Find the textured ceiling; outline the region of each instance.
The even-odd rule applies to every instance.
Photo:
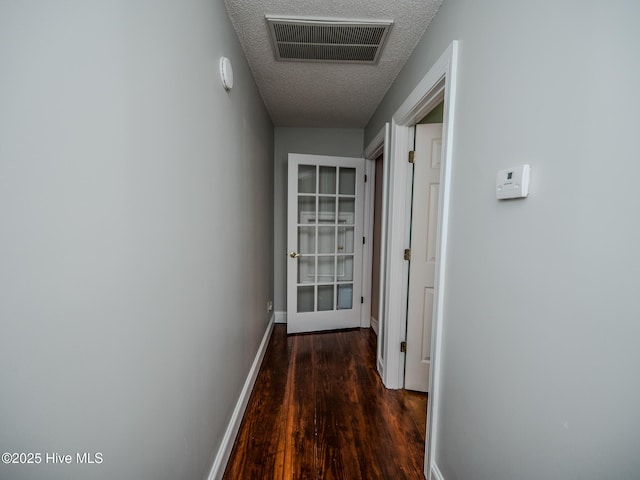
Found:
[[[318,127],[364,127],[421,37],[443,0],[259,0],[225,0],[228,13],[239,38],[266,106],[276,126]],[[265,15],[284,16],[303,16],[309,18],[340,18],[364,20],[392,20],[393,24],[384,49],[376,65],[292,62],[276,61],[274,54]]]

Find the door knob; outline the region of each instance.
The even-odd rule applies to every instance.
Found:
[[[296,252],[293,251],[289,253],[289,256],[292,258],[297,258],[301,256],[302,255]]]

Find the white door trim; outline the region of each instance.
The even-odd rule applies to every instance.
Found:
[[[364,153],[366,160],[375,160],[382,152],[383,158],[382,201],[380,245],[379,299],[377,335],[378,335],[376,360],[378,372],[383,380],[386,362],[384,360],[384,355],[387,350],[385,346],[387,339],[384,322],[386,271],[387,231],[388,205],[388,191],[390,168],[390,124],[386,123],[366,148]],[[368,188],[375,192],[375,183],[369,183]],[[373,217],[370,222],[373,223]],[[371,264],[369,268],[371,271]]]
[[[374,205],[375,183],[375,160],[365,158],[365,175],[366,181],[364,187],[364,206],[363,235],[367,241],[363,244],[362,255],[362,288],[361,295],[362,300],[360,328],[371,328],[371,279],[373,252],[372,246],[373,240],[373,225]],[[370,188],[373,184],[374,188]]]
[[[364,151],[365,165],[365,174],[367,179],[365,186],[365,208],[363,229],[366,242],[363,247],[363,270],[362,295],[363,299],[361,324],[361,328],[368,328],[372,326],[371,317],[371,275],[373,263],[373,230],[374,216],[375,184],[376,180],[375,173],[375,161],[379,155],[384,154],[385,128],[387,124],[384,126]]]
[[[458,42],[453,41],[395,113],[391,125],[391,169],[389,191],[389,224],[384,226],[388,235],[387,281],[385,286],[386,308],[383,318],[387,328],[387,342],[385,342],[383,383],[389,388],[402,388],[404,379],[404,356],[399,347],[406,335],[406,304],[408,289],[408,267],[402,256],[403,250],[409,246],[409,206],[407,194],[410,171],[407,156],[411,148],[412,127],[444,97],[443,137],[440,199],[438,215],[437,256],[435,278],[435,290],[433,322],[431,375],[429,387],[430,395],[427,414],[427,431],[425,449],[425,476],[431,479],[431,466],[434,461],[438,424],[442,329],[444,314],[443,309],[444,299],[450,187],[451,187],[452,145],[455,107]]]

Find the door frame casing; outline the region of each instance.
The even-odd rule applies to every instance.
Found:
[[[380,244],[379,298],[378,311],[378,335],[376,359],[377,369],[380,375],[384,380],[384,371],[385,367],[384,354],[387,350],[385,346],[387,337],[383,330],[387,328],[384,322],[386,272],[386,259],[388,204],[389,163],[390,145],[390,124],[386,123],[365,149],[364,154],[367,163],[372,166],[375,173],[375,161],[382,153],[383,159],[383,167],[381,213]],[[373,217],[374,211],[373,204],[375,192],[375,182],[368,182],[365,187],[367,191],[367,197],[372,203],[365,221],[371,225],[371,232],[373,229]],[[372,271],[372,254],[366,259],[369,263],[369,271]],[[383,345],[382,339],[386,340]]]
[[[402,388],[404,383],[404,366],[405,354],[400,351],[400,344],[406,337],[406,326],[408,283],[408,262],[404,261],[402,251],[410,246],[410,199],[406,192],[410,191],[411,173],[408,161],[408,153],[412,148],[413,126],[419,121],[444,98],[444,107],[440,203],[438,211],[436,261],[434,293],[431,371],[429,386],[430,395],[427,412],[427,430],[425,446],[425,476],[429,479],[437,475],[434,456],[438,429],[439,389],[441,382],[441,347],[444,318],[444,303],[450,192],[451,188],[452,148],[454,129],[458,44],[455,40],[448,47],[394,114],[391,121],[390,174],[388,189],[389,209],[389,221],[385,226],[388,240],[386,265],[385,300],[384,320],[386,329],[386,336],[382,379],[387,388]]]
[[[364,204],[363,235],[366,240],[363,245],[362,266],[362,287],[361,294],[362,302],[360,328],[371,328],[371,293],[373,257],[373,228],[374,200],[375,188],[371,188],[371,184],[375,186],[375,160],[372,160],[365,156],[365,169],[364,167],[366,181],[364,187]]]

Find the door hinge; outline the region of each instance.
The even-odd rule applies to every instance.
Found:
[[[364,302],[364,297],[361,297],[361,302],[359,303],[363,304]]]
[[[411,249],[405,249],[404,252],[404,260],[409,261],[411,260]]]
[[[364,176],[364,182],[367,183],[367,180],[368,178],[366,174]]]
[[[402,341],[400,347],[400,351],[404,353],[407,351],[407,345],[406,341]]]
[[[363,245],[366,244],[366,237],[363,237]]]
[[[409,153],[408,162],[412,164],[415,162],[415,151],[409,151]]]

